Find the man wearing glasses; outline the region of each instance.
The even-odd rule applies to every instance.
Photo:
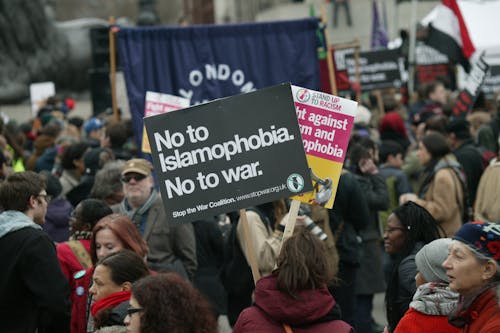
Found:
[[[165,270],[174,270],[182,274],[184,270],[192,281],[197,267],[194,230],[191,223],[173,224],[168,223],[162,201],[158,191],[154,189],[154,183],[152,175],[152,164],[145,159],[135,158],[127,161],[122,170],[123,191],[125,195],[124,200],[119,204],[112,206],[112,210],[117,213],[128,215],[139,229],[149,248],[147,260],[151,269],[160,271]]]
[[[0,214],[0,262],[2,262],[2,272],[0,276],[0,332],[69,332],[70,309],[69,304],[69,290],[68,283],[61,270],[53,243],[40,225],[44,223],[49,197],[45,189],[46,185],[43,179],[36,173],[29,171],[10,175],[4,182],[0,183],[0,205],[4,211]]]

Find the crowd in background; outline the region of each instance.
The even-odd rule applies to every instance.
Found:
[[[332,210],[303,204],[294,236],[281,245],[289,204],[285,199],[246,208],[251,238],[244,238],[239,213],[232,212],[204,220],[181,224],[169,224],[154,178],[153,165],[141,156],[130,120],[118,119],[106,112],[84,119],[74,116],[66,103],[54,97],[44,102],[34,119],[21,124],[10,122],[0,124],[0,245],[5,271],[0,278],[0,330],[7,332],[66,332],[217,332],[277,332],[384,332],[425,332],[424,327],[434,327],[434,332],[493,332],[500,328],[500,307],[496,289],[500,280],[500,186],[499,132],[500,126],[500,99],[486,100],[482,95],[469,115],[452,115],[452,108],[456,92],[450,91],[445,79],[421,85],[418,96],[405,106],[396,90],[382,91],[383,109],[377,109],[374,97],[367,93],[360,105]],[[373,296],[385,291],[387,327],[373,320]],[[252,249],[246,242],[252,242],[261,278],[255,286],[247,259]]]

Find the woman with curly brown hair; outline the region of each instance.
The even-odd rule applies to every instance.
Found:
[[[177,333],[217,333],[217,323],[213,311],[208,303],[195,288],[175,273],[165,273],[146,277],[134,283],[132,287],[132,295],[130,301],[130,306],[127,311],[127,315],[124,322],[129,333],[158,333],[162,332]]]

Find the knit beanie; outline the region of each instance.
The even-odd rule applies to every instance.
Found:
[[[416,267],[417,265],[417,271],[421,273],[426,282],[441,282],[448,283],[448,280],[445,269],[442,267],[442,263],[446,260],[451,242],[451,238],[439,238],[427,244],[419,250],[415,257]]]
[[[469,222],[462,226],[453,237],[453,239],[458,240],[464,243],[475,250],[489,258],[496,260],[499,265],[500,263],[500,225],[495,223],[483,222]]]

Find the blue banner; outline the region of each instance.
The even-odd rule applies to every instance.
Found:
[[[318,21],[315,17],[309,19],[263,23],[220,25],[197,25],[186,27],[173,27],[121,28],[118,33],[118,50],[125,77],[136,138],[142,138],[145,92],[152,91],[176,95],[190,99],[193,105],[219,98],[248,92],[269,86],[285,82],[319,91],[320,85],[317,52],[317,39],[315,34],[318,27]]]

